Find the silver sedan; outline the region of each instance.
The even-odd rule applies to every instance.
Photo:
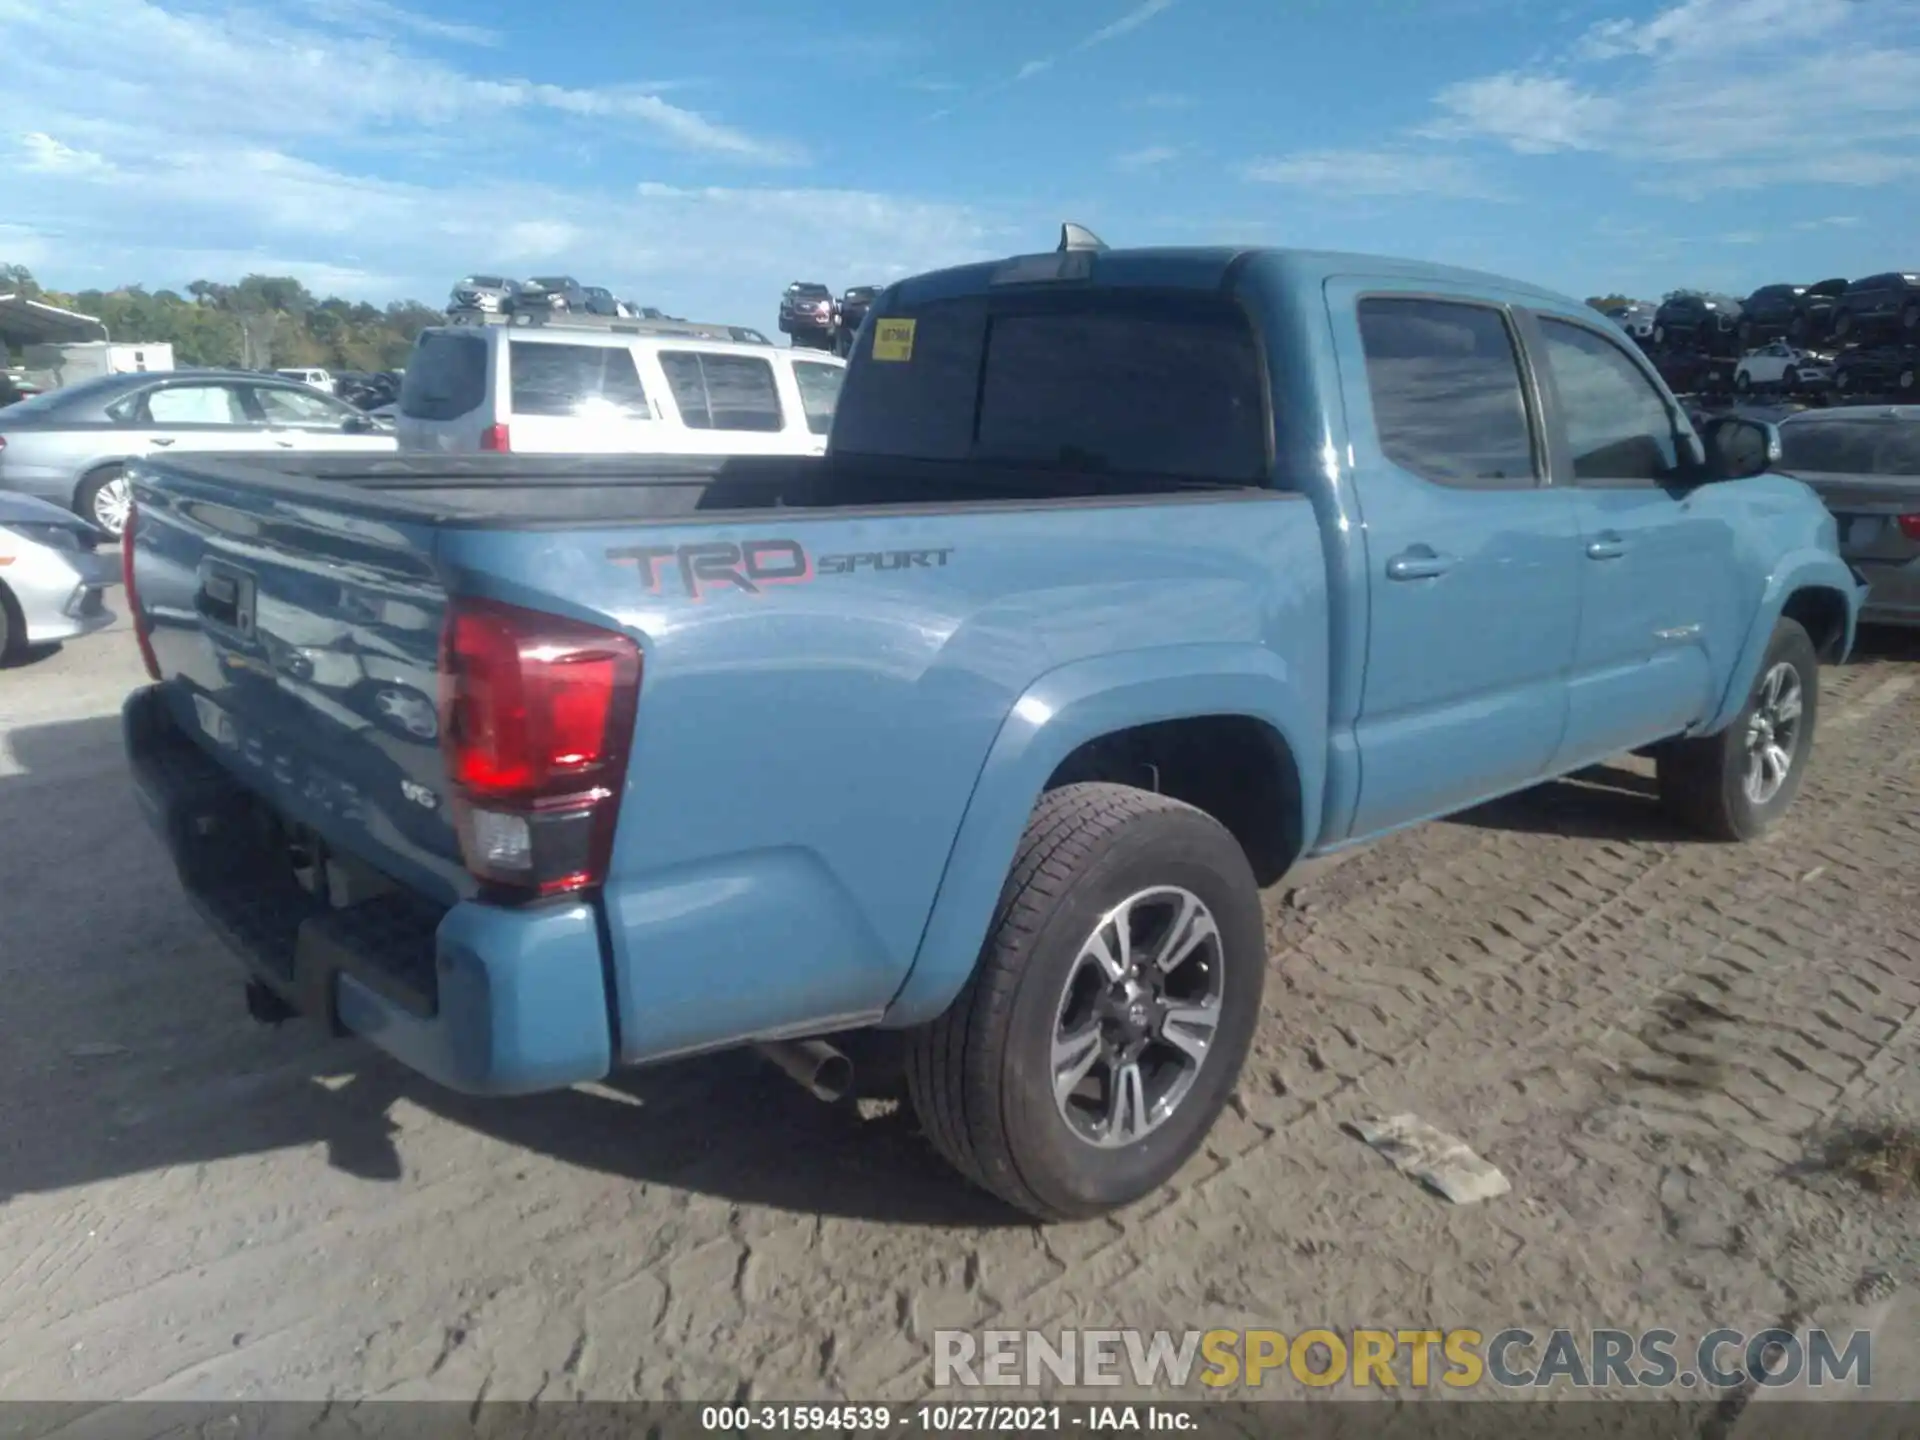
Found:
[[[15,660],[29,647],[67,640],[107,627],[116,618],[104,605],[104,591],[121,580],[119,552],[99,530],[60,506],[23,496],[0,493],[0,663]]]
[[[1868,582],[1870,590],[1860,617],[1863,622],[1911,626],[1920,625],[1920,406],[1853,406],[1804,411],[1780,422],[1783,456],[1777,468],[1802,480],[1817,492],[1835,518],[1841,554]]]
[[[397,445],[390,426],[319,390],[273,376],[249,372],[201,370],[122,374],[54,390],[0,410],[0,490],[22,493],[65,506],[116,538],[124,525],[130,495],[123,471],[127,462],[150,454],[193,451],[274,454],[286,451],[393,452]]]

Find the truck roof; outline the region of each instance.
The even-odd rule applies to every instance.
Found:
[[[1217,287],[1230,268],[1245,257],[1261,256],[1276,264],[1291,285],[1315,288],[1334,276],[1359,274],[1503,291],[1508,294],[1527,296],[1558,307],[1579,306],[1573,297],[1501,275],[1424,261],[1359,253],[1271,247],[1204,246],[1200,247],[1141,247],[1092,251],[1092,263],[1103,284],[1148,285],[1206,289]],[[1002,266],[1028,256],[1016,256],[947,268],[897,282],[896,293],[903,300],[917,302],[986,291]],[[1059,252],[1037,252],[1035,258]]]

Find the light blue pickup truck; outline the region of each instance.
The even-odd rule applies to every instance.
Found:
[[[1500,278],[1404,261],[1277,250],[1110,250],[1069,226],[1058,250],[922,275],[885,289],[859,332],[825,459],[621,460],[530,456],[145,460],[134,471],[125,586],[152,681],[128,700],[124,733],[140,795],[200,912],[242,958],[255,1017],[311,1016],[458,1090],[504,1096],[553,1089],[678,1055],[753,1044],[825,1097],[850,1084],[848,1053],[892,1031],[924,1131],[968,1178],[1042,1220],[1110,1211],[1157,1189],[1198,1146],[1234,1087],[1258,1022],[1266,967],[1260,895],[1295,863],[1636,749],[1657,755],[1663,800],[1710,838],[1751,839],[1788,809],[1810,760],[1821,661],[1845,658],[1861,597],[1826,510],[1800,482],[1766,473],[1778,436],[1738,418],[1697,430],[1619,328],[1571,299]]]

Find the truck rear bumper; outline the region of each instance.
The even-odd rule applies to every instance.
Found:
[[[397,893],[338,910],[301,887],[283,848],[261,843],[262,803],[174,724],[158,685],[136,689],[123,706],[123,731],[137,796],[148,821],[165,843],[190,901],[256,980],[298,1012],[338,1033],[358,1035],[427,1077],[460,1092],[490,1095],[531,1094],[605,1076],[611,1068],[613,1048],[598,918],[585,901],[513,910],[465,900],[446,909]]]

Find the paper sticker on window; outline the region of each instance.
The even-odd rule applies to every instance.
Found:
[[[872,344],[872,358],[877,361],[906,362],[911,360],[916,323],[915,319],[877,319]]]

